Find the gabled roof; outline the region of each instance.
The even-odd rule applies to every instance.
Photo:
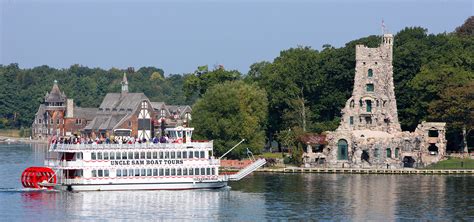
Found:
[[[141,101],[145,100],[149,100],[148,99],[144,94],[145,93],[129,93],[125,94],[117,93],[108,93],[103,100],[99,108],[104,110],[109,109],[111,112],[114,108],[117,111],[126,111],[127,109],[131,109],[133,110],[138,107]]]
[[[96,116],[98,109],[96,108],[89,108],[75,107],[74,110],[74,118],[87,119],[92,119]]]
[[[39,108],[38,109],[38,110],[35,115],[38,116],[42,116],[45,112],[45,106],[44,104],[40,104]]]
[[[66,96],[64,93],[65,92],[61,92],[58,85],[56,80],[55,80],[51,91],[49,92],[51,93],[47,93],[45,97],[45,102],[66,102],[67,97]]]

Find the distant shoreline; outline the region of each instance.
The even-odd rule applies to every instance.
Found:
[[[31,139],[27,137],[16,137],[0,136],[0,144],[20,144],[18,143],[26,144],[47,144],[47,141],[43,140]]]

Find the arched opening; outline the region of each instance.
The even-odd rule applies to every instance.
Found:
[[[338,160],[347,160],[348,158],[348,144],[346,140],[342,139],[341,138],[338,142]]]
[[[368,69],[368,77],[372,77],[373,75],[373,70],[372,69]]]
[[[403,166],[406,167],[413,168],[414,166],[415,160],[410,156],[405,156],[403,159]]]
[[[387,158],[391,158],[391,150],[392,149],[388,148],[386,150],[386,156]]]
[[[365,150],[363,150],[361,156],[361,160],[364,161],[369,162],[369,153]]]
[[[431,155],[437,155],[438,153],[438,147],[434,144],[430,144],[429,148],[428,146],[428,150],[430,154]]]
[[[353,108],[354,108],[355,102],[354,104],[354,100],[351,100],[350,103],[350,107]]]

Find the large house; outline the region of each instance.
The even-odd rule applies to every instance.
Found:
[[[33,137],[45,139],[52,135],[61,136],[72,136],[72,135],[95,138],[98,137],[108,137],[112,135],[119,136],[130,136],[148,139],[161,134],[166,127],[187,126],[191,118],[191,107],[186,105],[179,106],[167,105],[163,102],[151,102],[145,94],[141,93],[130,93],[128,90],[128,81],[125,73],[124,74],[120,93],[108,93],[103,100],[99,108],[83,108],[75,106],[73,100],[66,97],[65,93],[60,91],[57,81],[55,81],[51,92],[46,94],[44,102],[39,108],[32,125]]]

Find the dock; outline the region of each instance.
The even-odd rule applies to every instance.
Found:
[[[411,169],[413,168],[405,169],[381,169],[345,168],[302,168],[292,167],[290,168],[261,168],[255,171],[258,172],[263,172],[286,173],[311,173],[334,174],[466,174],[470,175],[474,174],[474,169]]]

